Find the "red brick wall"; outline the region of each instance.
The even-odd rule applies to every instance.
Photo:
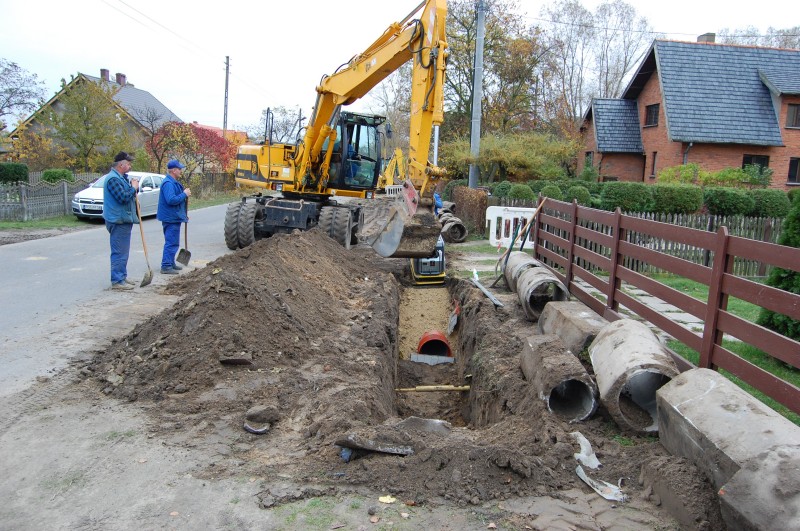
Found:
[[[583,171],[587,152],[592,152],[594,165],[596,167],[598,162],[599,156],[596,149],[596,140],[594,132],[593,121],[590,119],[584,122],[581,134],[581,139],[583,150],[578,153],[578,157],[576,169],[578,176]]]
[[[613,177],[627,181],[642,181],[643,173],[645,182],[653,182],[653,156],[655,152],[655,174],[665,168],[683,164],[684,153],[688,147],[687,143],[669,141],[667,133],[667,124],[658,77],[654,74],[644,86],[638,100],[642,138],[645,153],[643,164],[641,156],[628,154],[597,154],[592,124],[587,121],[584,135],[584,150],[579,155],[578,172],[582,171],[586,151],[595,151],[594,162],[602,176]],[[715,171],[730,167],[741,167],[744,154],[770,156],[769,166],[773,171],[772,188],[789,189],[786,184],[790,158],[800,158],[800,129],[789,129],[785,127],[789,104],[800,104],[800,96],[783,96],[780,101],[779,124],[785,146],[771,147],[728,144],[694,144],[689,150],[687,163],[698,163],[704,170]],[[658,126],[644,127],[647,105],[660,104]]]

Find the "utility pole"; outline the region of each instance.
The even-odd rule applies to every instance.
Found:
[[[223,138],[227,137],[226,136],[227,126],[228,104],[228,92],[229,70],[229,64],[230,66],[229,56],[226,56],[226,69],[225,82],[224,105],[223,132]]]
[[[473,160],[477,160],[480,148],[481,110],[482,92],[483,66],[483,54],[485,34],[485,15],[487,8],[485,0],[477,0],[477,35],[474,64],[473,95],[471,126],[470,154]],[[470,188],[476,188],[478,183],[478,169],[477,164],[473,162],[469,168],[469,176],[468,183]]]

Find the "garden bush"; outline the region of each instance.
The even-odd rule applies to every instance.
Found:
[[[513,185],[510,181],[503,181],[496,184],[492,189],[492,195],[501,198],[509,197],[509,193]]]
[[[591,206],[591,195],[589,191],[586,187],[582,186],[571,186],[567,191],[565,195],[565,201],[572,202],[573,200],[577,200],[578,204],[585,206]]]
[[[23,182],[27,183],[29,181],[28,166],[24,164],[16,163],[0,163],[0,183],[8,183]]]
[[[650,186],[640,182],[626,182],[616,181],[605,183],[600,197],[601,203],[601,208],[607,210],[614,210],[619,207],[623,212],[644,212],[648,211],[648,207],[652,201]]]
[[[795,340],[800,340],[800,322],[785,315],[762,308],[756,323]],[[779,244],[796,248],[800,247],[800,194],[795,194],[788,214],[778,241]],[[800,293],[800,272],[775,267],[771,271],[766,281],[767,285],[797,294]]]
[[[703,205],[703,190],[699,187],[692,185],[670,184],[656,184],[651,187],[651,192],[653,197],[652,212],[676,214],[686,214],[693,213],[701,209]]]
[[[706,186],[737,187],[741,188],[747,187],[751,177],[741,168],[726,168],[720,171],[707,173],[701,181],[701,185]]]
[[[790,210],[791,204],[788,195],[781,190],[771,189],[753,189],[748,192],[754,200],[755,207],[746,215],[756,217],[763,217],[782,218],[786,216]]]
[[[516,183],[512,185],[508,194],[508,197],[513,199],[532,200],[536,200],[536,195],[529,186],[525,184]]]
[[[447,183],[442,193],[442,199],[448,201],[453,201],[453,189],[457,186],[468,186],[468,179],[455,179],[457,180],[452,180]]]
[[[63,180],[69,182],[76,182],[73,174],[70,170],[66,169],[48,169],[43,172],[41,179],[46,182],[51,183],[57,183]]]
[[[704,202],[710,214],[723,216],[738,215],[745,215],[755,207],[755,200],[744,190],[735,188],[721,187],[709,187],[704,190]]]
[[[542,196],[550,198],[561,201],[564,199],[563,193],[559,187],[553,184],[546,186],[540,191]]]
[[[689,164],[667,167],[658,172],[657,177],[658,184],[690,184],[702,181],[704,177],[708,172],[701,170],[697,163],[691,163]]]

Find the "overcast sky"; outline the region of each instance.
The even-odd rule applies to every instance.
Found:
[[[224,110],[225,56],[231,57],[228,96],[228,129],[257,124],[263,109],[280,105],[301,107],[308,115],[315,99],[314,89],[323,74],[329,74],[376,39],[390,23],[402,20],[421,0],[346,0],[339,2],[316,0],[263,1],[151,0],[0,0],[0,57],[16,63],[46,83],[48,99],[57,92],[61,80],[79,72],[99,77],[101,67],[127,75],[127,81],[155,96],[183,120],[222,127]],[[669,0],[627,0],[658,31],[673,39],[692,40],[703,33],[754,25],[762,31],[768,27],[787,28],[799,22],[788,15],[798,12],[785,0],[762,0],[755,4],[715,0]],[[525,19],[541,25],[540,10],[549,0],[519,0]],[[583,5],[592,11],[601,0],[583,0]]]

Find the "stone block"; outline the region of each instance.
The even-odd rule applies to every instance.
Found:
[[[538,329],[541,334],[554,334],[559,336],[567,349],[577,356],[589,346],[599,332],[609,322],[602,317],[598,315],[587,306],[578,301],[552,301],[546,305],[538,320]]]

